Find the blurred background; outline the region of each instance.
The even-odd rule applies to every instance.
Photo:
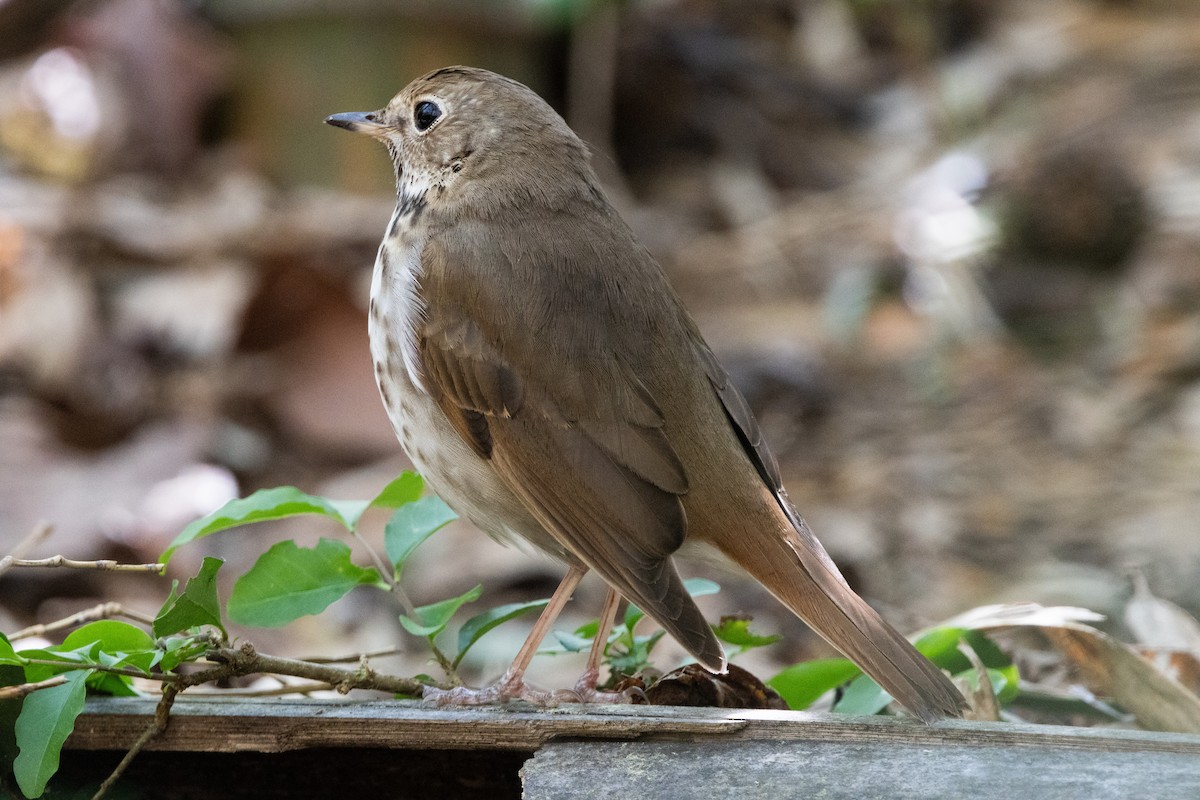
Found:
[[[796,503],[857,589],[906,632],[981,603],[1023,599],[1117,612],[1128,596],[1130,570],[1144,570],[1158,594],[1200,610],[1200,4],[1152,0],[506,0],[486,3],[421,0],[0,0],[0,555],[46,518],[56,531],[35,555],[153,561],[187,522],[259,487],[287,484],[339,498],[368,498],[408,464],[386,422],[368,359],[365,313],[370,267],[392,207],[392,174],[382,147],[321,124],[328,113],[380,108],[413,77],[458,62],[498,70],[541,92],[588,142],[613,201],[661,262],[762,421]],[[461,523],[423,548],[405,579],[418,605],[485,584],[484,606],[548,595],[562,573],[552,562],[498,546]],[[402,644],[409,656],[381,667],[406,674],[433,670],[383,594],[361,590],[318,616],[277,631],[242,632],[269,653],[334,655]],[[153,613],[167,593],[163,578],[14,569],[0,581],[0,630],[49,621],[107,599]],[[766,678],[779,666],[828,651],[766,593],[704,558],[683,568],[723,585],[706,610],[754,614],[754,627],[788,636],[744,664]],[[229,582],[275,539],[339,535],[329,524],[301,522],[217,535],[177,553],[170,574],[190,576],[205,553],[224,557]],[[481,644],[473,673],[499,674],[525,632],[512,623]],[[596,616],[603,588],[589,578],[562,628]],[[581,662],[546,658],[541,679],[566,685]],[[368,536],[378,542],[384,516],[370,518]],[[663,668],[682,655],[664,642]]]

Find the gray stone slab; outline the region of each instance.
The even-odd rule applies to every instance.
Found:
[[[548,743],[522,769],[525,800],[566,800],[607,797],[676,800],[687,798],[737,798],[741,800],[784,800],[792,798],[831,800],[881,800],[895,798],[921,798],[925,800],[1138,800],[1200,800],[1200,756],[1194,753],[1085,750],[1076,748],[992,747],[947,744],[861,743],[841,741],[605,742]]]

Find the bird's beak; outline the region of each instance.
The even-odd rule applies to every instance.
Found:
[[[326,123],[336,127],[343,128],[352,132],[365,134],[377,138],[382,136],[391,128],[379,121],[380,112],[347,112],[332,115],[324,119]]]

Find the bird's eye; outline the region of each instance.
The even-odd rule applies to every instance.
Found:
[[[414,109],[414,122],[418,131],[426,131],[442,114],[442,110],[436,103],[429,101],[422,101],[417,103]]]

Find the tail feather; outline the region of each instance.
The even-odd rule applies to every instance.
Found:
[[[722,674],[727,671],[727,661],[722,647],[709,624],[686,589],[672,562],[668,561],[663,564],[662,579],[668,587],[664,599],[656,599],[630,585],[619,586],[618,590],[655,620],[703,666],[711,672]]]
[[[851,589],[800,516],[793,511],[787,515],[791,523],[776,536],[724,537],[720,544],[722,550],[768,588],[784,604],[888,691],[895,699],[927,723],[946,717],[959,717],[966,702],[951,681]]]

